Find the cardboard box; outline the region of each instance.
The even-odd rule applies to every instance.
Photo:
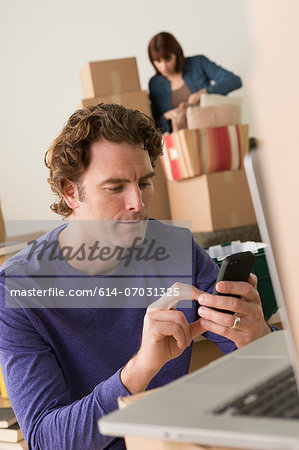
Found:
[[[125,92],[132,92],[140,90],[140,84],[137,67],[136,58],[132,57],[130,58],[126,58],[101,61],[89,62],[80,70],[80,74],[83,96],[84,98],[88,98],[108,95],[113,94],[119,94]]]
[[[203,367],[213,361],[223,356],[223,354],[214,342],[211,341],[200,335],[195,341],[193,345],[190,363],[189,370],[189,374]]]
[[[133,92],[128,92],[116,94],[112,94],[104,96],[100,96],[89,98],[83,99],[80,104],[80,107],[95,106],[100,103],[113,103],[120,104],[130,109],[136,109],[140,111],[149,116],[151,116],[151,112],[149,100],[148,95],[146,91],[135,91]]]
[[[203,232],[226,229],[248,225],[256,224],[256,218],[244,169],[237,171],[227,171],[201,175],[193,178],[176,181],[168,181],[167,183],[172,220],[192,220],[192,232]]]
[[[126,449],[129,450],[195,450],[230,450],[223,447],[207,446],[203,446],[195,444],[178,442],[160,440],[140,437],[130,436],[126,436],[125,439]],[[150,395],[154,390],[134,395],[127,397],[120,397],[118,400],[119,408],[121,409],[126,407],[132,404],[147,395]]]
[[[153,178],[154,190],[154,194],[151,202],[150,211],[150,217],[161,220],[170,220],[171,218],[169,201],[166,178],[162,168],[161,162],[162,161],[158,160],[154,169],[155,171],[155,177]]]

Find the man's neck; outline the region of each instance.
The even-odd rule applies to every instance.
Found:
[[[58,242],[63,255],[64,253],[64,249],[72,249],[71,253],[74,257],[67,258],[67,263],[76,270],[87,275],[104,275],[113,272],[120,263],[120,248],[112,248],[110,244],[97,240],[92,234],[88,233],[84,227],[81,228],[75,224],[76,226],[71,222],[68,226],[61,231],[58,236]],[[104,248],[110,248],[111,257],[101,258],[101,251]]]

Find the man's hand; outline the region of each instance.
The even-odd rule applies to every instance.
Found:
[[[200,322],[205,329],[225,337],[235,342],[236,346],[240,348],[253,341],[271,332],[270,328],[265,321],[259,294],[256,289],[257,285],[257,279],[255,275],[251,273],[248,282],[242,282],[222,281],[217,284],[216,288],[219,293],[232,294],[242,296],[240,298],[209,294],[205,293],[199,297],[199,302],[200,306],[198,312],[201,317]],[[235,315],[227,314],[206,307],[206,306],[235,311]],[[238,328],[232,328],[234,324],[237,315],[241,320],[237,319]]]
[[[188,104],[195,104],[199,103],[200,99],[200,98],[202,94],[207,92],[208,91],[204,88],[190,95],[188,99]]]
[[[199,295],[203,292],[192,286],[181,283],[176,283],[169,289],[173,292],[179,294],[170,296],[166,294],[149,307],[145,315],[143,329],[141,346],[138,352],[129,362],[124,368],[121,373],[121,380],[126,387],[131,393],[135,393],[143,391],[151,380],[168,361],[177,357],[189,346],[193,339],[206,330],[201,326],[199,320],[189,325],[183,312],[175,310],[175,307],[180,300],[198,300]]]

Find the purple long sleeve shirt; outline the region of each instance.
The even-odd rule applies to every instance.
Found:
[[[190,230],[164,225],[157,221],[153,221],[159,232],[159,240],[155,232],[155,244],[162,241],[171,257],[160,262],[153,259],[148,261],[133,261],[123,260],[110,277],[87,277],[76,271],[62,258],[48,257],[54,246],[49,246],[41,256],[40,248],[28,247],[9,260],[1,267],[0,278],[0,360],[10,400],[29,448],[43,450],[125,448],[123,440],[100,435],[96,422],[103,416],[117,408],[117,397],[130,395],[120,380],[120,371],[139,349],[146,307],[158,298],[162,288],[171,287],[176,280],[191,284],[208,293],[213,290],[218,268],[203,249],[193,241]],[[162,386],[188,372],[192,348],[192,344],[181,356],[167,363],[153,379],[147,389]],[[60,297],[52,295],[44,296],[33,295],[31,290],[45,289],[51,287],[70,292],[89,288],[102,294],[92,297],[77,296]],[[235,349],[235,343],[208,331],[205,336],[216,343],[224,354]],[[190,323],[198,318],[196,301],[190,301],[180,308]],[[38,242],[54,243],[63,228],[59,227],[41,238]],[[111,294],[114,287],[120,294]],[[11,290],[21,289],[17,294]]]

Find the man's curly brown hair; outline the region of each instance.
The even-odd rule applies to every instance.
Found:
[[[59,197],[58,201],[53,203],[50,207],[54,212],[66,218],[73,212],[64,200],[62,183],[66,179],[77,184],[79,196],[82,188],[80,180],[83,173],[88,167],[90,160],[90,147],[101,138],[114,143],[126,143],[133,146],[140,145],[144,150],[148,151],[153,168],[156,161],[162,154],[162,135],[155,127],[153,120],[144,114],[136,110],[128,109],[121,105],[115,104],[101,104],[78,110],[72,114],[59,135],[45,154],[44,161],[46,166],[49,170],[49,176],[48,181],[53,192]]]

